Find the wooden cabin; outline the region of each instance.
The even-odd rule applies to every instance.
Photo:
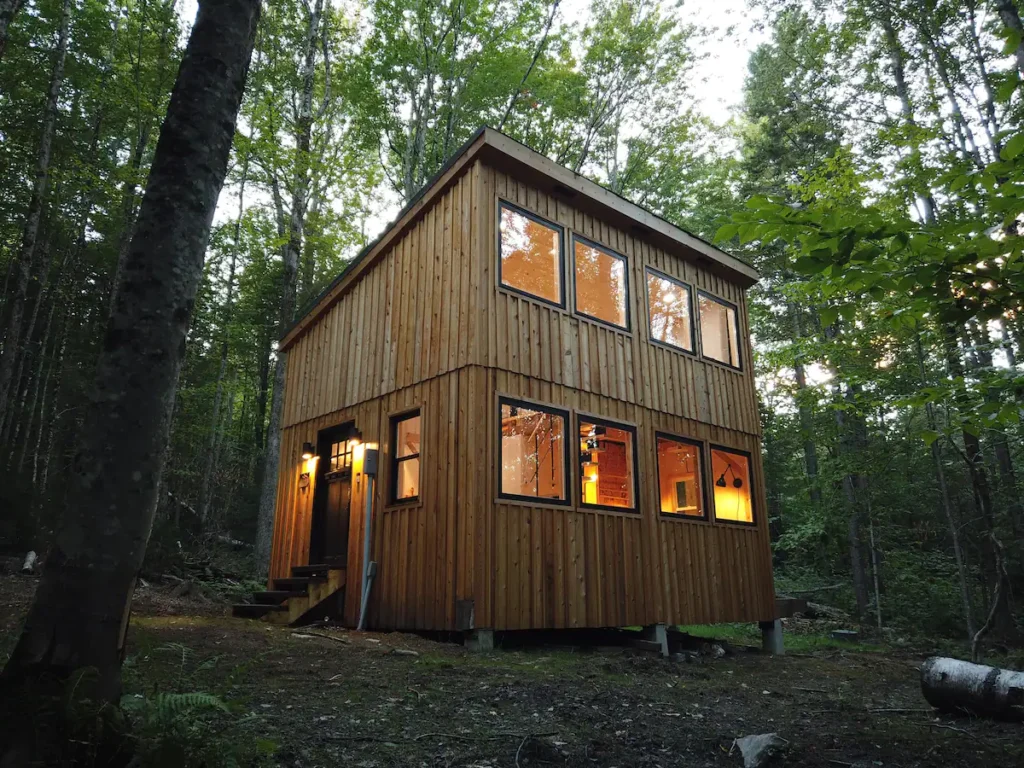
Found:
[[[279,477],[269,597],[249,610],[296,622],[326,602],[352,627],[360,616],[366,519],[372,515],[370,557],[377,569],[368,601],[368,624],[377,630],[516,630],[776,620],[757,405],[745,293],[759,275],[743,262],[488,127],[473,136],[377,241],[358,255],[280,342],[287,359]],[[375,451],[376,477],[365,471]]]

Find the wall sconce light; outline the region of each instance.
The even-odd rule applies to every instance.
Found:
[[[314,457],[314,447],[312,443],[308,441],[303,443],[301,456],[303,460],[308,460]]]
[[[348,438],[348,442],[350,446],[354,446],[360,444],[362,440],[362,435],[361,431],[357,429],[353,429],[350,433]]]

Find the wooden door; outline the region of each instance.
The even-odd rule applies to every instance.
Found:
[[[352,444],[348,439],[349,427],[332,429],[321,433],[319,441],[319,456],[310,543],[310,563],[327,563],[340,566],[346,565],[348,548],[352,474]]]

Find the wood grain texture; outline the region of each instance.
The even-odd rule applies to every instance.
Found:
[[[774,595],[745,290],[677,253],[665,253],[635,233],[613,228],[546,190],[530,185],[478,160],[468,164],[392,244],[291,347],[288,353],[281,465],[271,578],[308,561],[310,518],[315,487],[300,491],[301,445],[326,428],[354,420],[366,444],[380,446],[381,472],[374,500],[373,558],[380,565],[370,609],[372,627],[408,629],[455,629],[458,601],[472,601],[476,628],[517,629],[764,620],[774,617]],[[572,471],[573,504],[563,508],[498,499],[499,393],[636,425],[640,487],[636,512],[601,511],[579,506],[576,471]],[[564,273],[568,306],[560,309],[501,289],[497,274],[497,200],[505,199],[627,257],[631,327],[627,333],[573,314],[571,260],[567,239]],[[662,517],[656,458],[656,431],[698,439],[708,467],[712,442],[752,454],[755,526]],[[742,339],[742,371],[704,360],[694,356],[650,342],[644,269],[649,266],[737,305]],[[391,415],[420,407],[422,419],[420,499],[413,505],[388,505]],[[358,616],[366,480],[359,453],[354,468],[345,620],[353,624]]]

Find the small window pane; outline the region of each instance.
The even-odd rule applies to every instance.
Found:
[[[419,493],[420,459],[415,457],[398,462],[398,468],[396,492],[396,500],[406,500],[418,497]]]
[[[634,508],[633,431],[580,420],[580,463],[581,499],[583,504],[624,508]]]
[[[396,450],[398,458],[420,454],[420,416],[416,415],[399,421],[397,427],[397,440]]]
[[[566,501],[565,462],[565,418],[560,414],[548,412],[536,408],[502,402],[500,407],[502,428],[501,451],[501,494]]]
[[[698,294],[702,350],[705,357],[736,367],[740,367],[737,315],[734,308],[703,294]]]
[[[562,305],[561,273],[561,231],[502,204],[500,211],[501,267],[501,284],[538,297],[555,304]]]
[[[715,519],[749,523],[753,523],[753,516],[749,459],[744,455],[716,448],[712,450],[712,474],[715,479],[714,490]]]
[[[660,497],[660,508],[662,513],[695,517],[704,517],[703,483],[700,450],[699,446],[693,444],[659,436],[657,440],[657,449]]]
[[[690,310],[691,300],[689,287],[660,275],[647,271],[648,304],[650,315],[650,330],[652,338],[660,342],[693,352]]]
[[[576,311],[623,328],[627,328],[627,283],[625,259],[607,252],[580,240],[575,240],[575,291]]]

